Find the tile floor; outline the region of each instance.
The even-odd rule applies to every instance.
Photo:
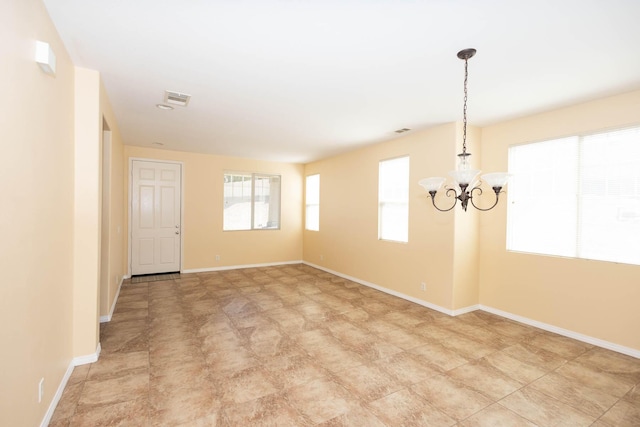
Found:
[[[640,360],[579,342],[479,311],[454,318],[304,265],[290,265],[182,275],[176,280],[123,285],[112,321],[101,326],[102,353],[98,362],[74,369],[50,426],[361,426],[640,426]]]

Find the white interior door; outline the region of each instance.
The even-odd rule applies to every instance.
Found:
[[[132,219],[131,248],[131,264],[132,275],[148,274],[180,271],[181,225],[181,164],[134,160],[132,164],[132,198],[131,215]]]

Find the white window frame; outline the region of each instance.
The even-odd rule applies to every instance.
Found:
[[[409,229],[409,191],[410,159],[408,155],[379,161],[378,194],[378,239],[381,240],[404,243],[408,243]]]
[[[224,171],[223,210],[223,231],[273,230],[279,230],[281,227],[281,198],[282,180],[281,175],[249,172]],[[248,218],[243,218],[237,222],[248,222],[248,225],[235,226],[230,223],[233,217],[229,217],[226,209],[230,207],[227,199],[229,188],[233,192],[237,188],[234,186],[227,187],[228,182],[227,177],[242,177],[247,178],[251,185],[241,184],[241,193],[238,197],[242,199],[248,199],[243,203],[249,203],[250,208]],[[257,183],[260,183],[262,179],[277,180],[278,185],[270,189],[269,199],[267,204],[269,211],[266,215],[269,220],[266,225],[255,224],[261,218],[257,210],[261,207],[257,205],[265,202],[260,198],[266,196],[259,194]],[[249,192],[248,197],[244,193]]]
[[[320,174],[306,175],[305,184],[305,229],[311,231],[319,231],[320,196]]]
[[[509,147],[509,172],[513,175],[509,185],[507,216],[507,247],[508,251],[640,265],[640,243],[637,238],[640,234],[640,126],[580,135]]]

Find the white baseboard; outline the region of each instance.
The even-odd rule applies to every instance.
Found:
[[[126,276],[122,276],[112,304],[110,310],[108,314],[100,317],[100,323],[103,323],[110,322],[112,318],[116,305],[123,282],[125,280]]]
[[[98,360],[101,349],[100,343],[98,343],[95,353],[88,355],[76,357],[71,360],[51,402],[40,425],[44,427],[48,426],[59,402],[69,379],[75,366],[96,362]]]
[[[354,277],[305,261],[289,261],[287,262],[243,265],[194,269],[183,270],[182,273],[188,273],[207,272],[248,268],[263,267],[280,265],[297,264],[301,263],[324,271],[337,276],[420,305],[451,316],[456,316],[475,311],[481,310],[525,324],[600,347],[631,356],[636,358],[640,358],[640,350],[635,349],[585,335],[504,311],[487,306],[478,304],[453,310],[445,308],[429,302],[392,290],[358,278]]]
[[[98,344],[95,353],[83,356],[79,356],[74,358],[72,361],[73,366],[77,366],[96,362],[98,360],[101,350],[101,346],[99,342]]]
[[[640,350],[627,347],[558,327],[497,309],[479,304],[454,310],[447,309],[439,306],[374,284],[357,278],[353,277],[304,261],[302,263],[352,281],[378,290],[435,310],[451,316],[455,316],[471,312],[477,310],[482,310],[506,318],[541,329],[607,349],[637,358],[640,358]]]
[[[475,311],[480,309],[480,304],[470,306],[457,309],[452,311],[452,316],[456,316],[464,314]]]
[[[45,427],[49,425],[50,421],[61,398],[68,381],[73,371],[74,367],[73,360],[68,366],[66,371],[52,399],[43,419],[40,424],[41,427]]]
[[[95,353],[88,355],[76,357],[70,362],[64,375],[48,408],[40,425],[42,427],[48,426],[59,402],[69,379],[75,367],[80,365],[97,362],[101,349],[100,343],[98,343]]]
[[[255,264],[239,265],[232,266],[214,267],[201,268],[193,269],[185,269],[180,272],[184,274],[206,272],[210,272],[250,268],[268,267],[273,266],[283,265],[300,264],[305,262],[298,260],[296,261],[290,261],[270,263]]]
[[[640,350],[635,349],[624,346],[589,336],[538,321],[511,313],[488,306],[480,305],[479,308],[484,311],[525,324],[570,338],[610,350],[637,358],[640,358]]]
[[[343,274],[339,272],[320,266],[304,261],[303,263],[310,266],[324,271],[343,278],[363,285],[400,298],[451,316],[455,316],[473,311],[478,309],[479,305],[470,306],[455,310],[448,309],[432,303],[395,291],[358,278]]]

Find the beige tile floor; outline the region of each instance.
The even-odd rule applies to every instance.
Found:
[[[361,426],[640,426],[640,360],[559,336],[480,311],[454,318],[304,265],[292,265],[184,275],[174,280],[123,285],[112,321],[101,326],[102,353],[98,362],[74,369],[50,426]]]

